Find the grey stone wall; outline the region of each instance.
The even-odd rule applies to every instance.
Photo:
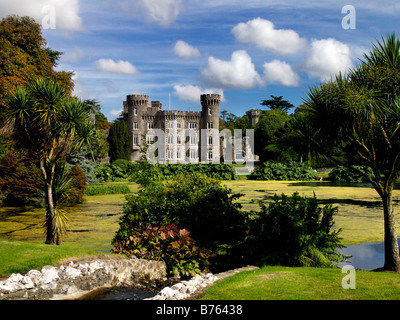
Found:
[[[18,274],[12,274],[6,281],[0,281],[0,300],[52,300],[75,299],[95,289],[106,287],[129,285],[133,284],[136,277],[140,278],[145,277],[151,280],[160,280],[166,277],[166,266],[164,262],[160,261],[151,261],[133,258],[131,259],[108,259],[92,261],[82,261],[78,263],[71,263],[58,267],[50,266],[46,266],[40,270],[31,270],[26,275]]]

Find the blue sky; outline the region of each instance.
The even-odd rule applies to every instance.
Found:
[[[0,18],[9,14],[30,15],[43,25],[52,13],[56,28],[43,30],[43,34],[52,49],[65,52],[57,69],[75,72],[75,95],[83,99],[97,99],[102,106],[102,111],[110,121],[114,120],[122,109],[122,104],[127,94],[148,94],[151,100],[161,101],[164,108],[177,110],[200,110],[199,94],[213,92],[222,94],[224,99],[219,110],[226,110],[240,116],[252,108],[261,108],[260,102],[272,95],[282,96],[296,106],[301,104],[309,88],[340,71],[344,72],[357,63],[363,52],[368,51],[373,43],[383,35],[397,31],[400,4],[392,0],[370,1],[335,1],[331,0],[289,1],[250,0],[246,1],[194,0],[21,0],[0,0]],[[344,29],[341,22],[350,12],[341,13],[344,5],[352,5],[355,10],[355,29]]]

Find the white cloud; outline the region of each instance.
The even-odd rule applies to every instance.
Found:
[[[319,77],[323,81],[328,80],[336,74],[340,72],[345,73],[353,66],[351,59],[351,51],[348,45],[340,42],[332,38],[327,39],[317,40],[312,41],[309,55],[305,63],[305,71],[312,77]]]
[[[281,84],[285,86],[298,86],[300,79],[297,73],[293,71],[290,65],[285,62],[275,59],[274,61],[268,62],[263,65],[264,69],[264,77],[267,83],[276,83]]]
[[[139,73],[138,69],[128,61],[124,61],[120,60],[117,62],[111,59],[99,59],[94,64],[97,70],[103,72],[115,73],[130,74],[135,74]]]
[[[85,52],[80,48],[79,47],[75,47],[73,51],[67,53],[61,56],[61,60],[64,62],[71,62],[75,63],[82,59],[86,56]]]
[[[262,49],[280,55],[290,55],[295,54],[304,49],[307,45],[307,41],[299,36],[295,31],[284,29],[275,29],[274,24],[268,20],[257,18],[244,23],[240,23],[233,28],[231,32],[234,34],[236,40],[241,43],[253,44]]]
[[[29,16],[35,19],[37,23],[45,25],[49,23],[49,14],[54,15],[50,18],[54,20],[56,29],[64,31],[81,31],[84,29],[82,25],[82,19],[79,14],[79,0],[70,0],[66,1],[54,0],[20,0],[16,1],[4,0],[0,0],[0,18],[3,18],[9,15],[16,14],[20,16]]]
[[[250,56],[243,50],[238,50],[233,53],[230,61],[224,61],[213,57],[209,57],[207,67],[202,72],[202,77],[204,81],[213,86],[223,88],[229,88],[248,89],[264,84],[260,76],[255,69]]]
[[[201,57],[200,51],[196,48],[181,40],[178,40],[175,44],[174,48],[173,49],[174,54],[182,58],[186,58],[184,59],[191,58]]]
[[[183,5],[183,0],[141,0],[142,6],[144,7],[148,20],[153,21],[157,23],[161,26],[166,27],[176,20],[182,9]]]
[[[175,85],[174,88],[175,92],[174,93],[179,99],[190,102],[199,102],[200,100],[200,96],[203,94],[220,94],[221,96],[221,101],[225,101],[224,94],[222,89],[216,89],[212,88],[208,89],[203,89],[198,86],[189,85],[183,86],[179,85]]]
[[[110,111],[110,115],[113,116],[117,117],[118,116],[124,111],[122,109],[118,110],[117,110],[114,109]]]

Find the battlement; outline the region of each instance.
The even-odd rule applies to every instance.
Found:
[[[217,94],[202,94],[200,98],[202,106],[219,106],[219,105],[221,101],[221,95]]]
[[[129,95],[128,94],[127,99],[128,106],[148,106],[149,104],[149,96],[147,95]]]

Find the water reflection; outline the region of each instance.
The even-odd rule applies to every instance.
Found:
[[[344,254],[353,256],[346,261],[348,262],[343,262],[338,266],[342,267],[349,264],[353,266],[357,269],[369,270],[383,267],[384,263],[384,243],[383,242],[379,243],[363,243],[359,245],[350,245],[340,250]]]

